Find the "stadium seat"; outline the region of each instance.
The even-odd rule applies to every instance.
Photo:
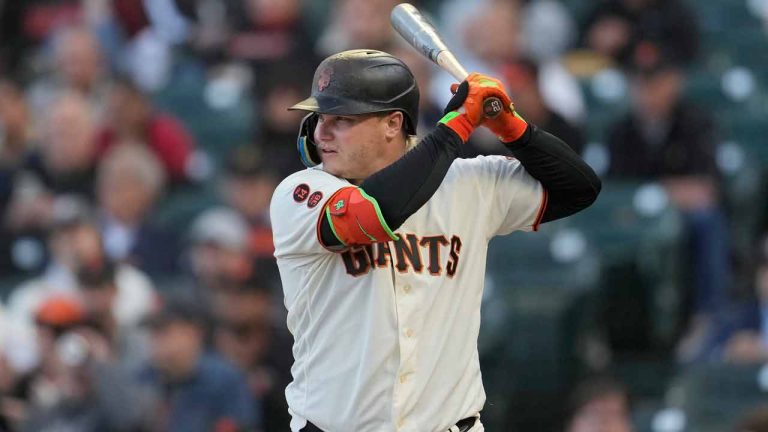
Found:
[[[582,230],[600,253],[603,265],[600,294],[603,303],[601,313],[613,346],[618,349],[656,348],[672,344],[678,335],[684,280],[684,230],[679,213],[669,204],[661,186],[636,182],[605,181],[598,199],[591,207],[558,223]]]
[[[685,416],[685,429],[681,432],[714,432],[731,431],[745,414],[750,410],[765,403],[768,393],[768,370],[762,365],[751,365],[707,364],[684,370],[668,389],[666,400],[668,406],[681,409]]]
[[[487,279],[479,347],[488,402],[483,414],[484,422],[489,430],[548,430],[553,420],[552,411],[560,406],[565,391],[585,365],[586,361],[580,350],[588,337],[595,337],[594,293],[599,281],[599,259],[583,237],[573,232],[562,233],[546,229],[538,233],[518,233],[493,239],[489,247]]]
[[[752,273],[746,270],[754,258],[754,242],[760,235],[765,225],[768,206],[764,199],[768,194],[768,186],[766,165],[762,158],[757,156],[737,141],[727,141],[722,143],[718,151],[718,163],[722,178],[723,202],[728,218],[731,247],[735,264],[733,285],[735,294],[752,294],[754,282]]]
[[[759,20],[751,14],[746,5],[746,0],[713,0],[701,1],[687,0],[692,9],[696,12],[700,22],[701,28],[704,33],[717,33],[724,34],[740,28],[759,26]]]
[[[34,275],[22,274],[17,275],[7,276],[0,278],[0,302],[6,302],[12,291],[22,283],[32,278]]]

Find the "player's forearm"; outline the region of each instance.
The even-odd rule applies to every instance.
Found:
[[[601,188],[601,181],[592,169],[567,145],[558,138],[530,124],[524,133],[518,140],[504,144],[521,163],[528,173],[541,182],[548,194],[548,202],[541,222],[546,222],[562,218],[575,213],[589,206],[597,197]]]

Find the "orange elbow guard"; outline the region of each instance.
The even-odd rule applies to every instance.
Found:
[[[398,238],[388,227],[374,198],[367,195],[362,189],[355,187],[347,187],[339,190],[327,201],[324,210],[327,219],[335,236],[346,246],[369,244],[394,240]]]

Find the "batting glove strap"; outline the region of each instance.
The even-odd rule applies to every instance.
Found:
[[[485,121],[484,126],[488,127],[502,142],[507,143],[515,142],[523,136],[528,126],[527,122],[514,110],[514,106],[510,103],[507,108],[499,114],[496,118],[490,119]]]
[[[444,115],[442,119],[437,123],[443,124],[449,128],[459,136],[464,144],[466,143],[474,129],[474,127],[465,115],[455,111],[451,111]]]

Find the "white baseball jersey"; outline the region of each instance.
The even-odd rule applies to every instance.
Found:
[[[351,183],[327,173],[320,166],[291,174],[276,189],[271,204],[275,252],[285,295],[288,328],[294,336],[292,383],[285,389],[294,431],[300,430],[308,420],[327,432],[409,431],[413,432],[444,431],[461,419],[477,415],[485,403],[477,346],[488,242],[493,236],[532,228],[542,213],[546,195],[541,184],[527,173],[516,159],[498,156],[454,160],[444,180],[430,200],[395,231],[399,240],[332,253],[319,244],[317,229],[320,212],[329,196]]]

